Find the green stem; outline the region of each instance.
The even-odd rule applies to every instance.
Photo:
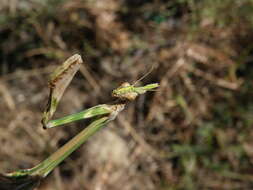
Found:
[[[7,174],[7,176],[11,176],[16,177],[21,176],[32,175],[36,176],[45,177],[58,165],[73,152],[89,139],[89,137],[96,133],[96,132],[104,127],[110,120],[109,116],[105,116],[94,121],[86,128],[83,130],[78,134],[62,147],[59,149],[45,160],[36,166],[30,169],[17,171],[12,173]]]
[[[35,167],[35,171],[31,174],[34,175],[38,175],[44,177],[45,177],[60,163],[74,151],[78,148],[86,141],[87,141],[89,137],[105,126],[105,124],[109,121],[109,117],[103,117],[94,121],[86,128],[73,138],[66,144],[44,161],[42,163]]]
[[[49,121],[46,125],[45,128],[50,128],[54,127],[68,123],[75,121],[89,118],[94,117],[100,115],[110,114],[112,112],[111,108],[107,105],[106,104],[102,104],[102,105],[95,106],[91,108],[85,110],[78,113],[72,114],[62,118],[54,120]]]

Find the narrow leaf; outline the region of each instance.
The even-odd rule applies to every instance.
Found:
[[[69,58],[60,66],[54,71],[50,78],[49,85],[50,89],[50,93],[48,103],[45,110],[43,114],[42,123],[44,127],[46,126],[48,122],[52,117],[65,90],[71,81],[75,74],[79,69],[80,68],[80,64],[83,62],[81,56],[77,54],[75,54]]]

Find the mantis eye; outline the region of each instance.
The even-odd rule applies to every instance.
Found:
[[[122,83],[119,87],[120,88],[124,88],[125,87],[132,86],[129,84],[131,83],[126,82]]]
[[[122,100],[127,100],[132,101],[139,95],[135,92],[130,90],[132,89],[126,88],[131,86],[130,83],[126,82],[125,82],[121,84],[117,89],[113,90],[112,95],[114,97],[116,97]]]

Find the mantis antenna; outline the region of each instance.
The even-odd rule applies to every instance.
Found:
[[[148,72],[145,74],[140,78],[133,83],[133,85],[135,85],[149,75],[154,69],[154,64],[153,64]]]

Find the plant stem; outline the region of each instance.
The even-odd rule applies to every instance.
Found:
[[[73,138],[66,144],[44,161],[42,163],[35,167],[35,171],[31,174],[34,175],[38,175],[44,177],[45,177],[60,163],[74,151],[82,145],[91,136],[99,130],[102,129],[109,120],[109,118],[107,117],[103,117],[94,121],[86,128]]]
[[[103,104],[101,105],[95,106],[91,108],[85,110],[78,113],[72,114],[59,119],[49,121],[46,125],[45,128],[50,128],[58,126],[69,123],[71,122],[80,120],[89,118],[100,115],[110,114],[112,111],[110,107],[111,106],[105,105],[107,104]]]
[[[11,176],[15,177],[22,176],[31,175],[36,176],[45,177],[58,165],[67,157],[78,148],[85,142],[87,141],[89,137],[96,133],[97,131],[101,129],[111,120],[109,116],[107,116],[97,119],[91,123],[88,127],[83,130],[62,147],[59,149],[45,160],[36,166],[30,169],[17,171],[12,173],[6,174],[11,177]]]

